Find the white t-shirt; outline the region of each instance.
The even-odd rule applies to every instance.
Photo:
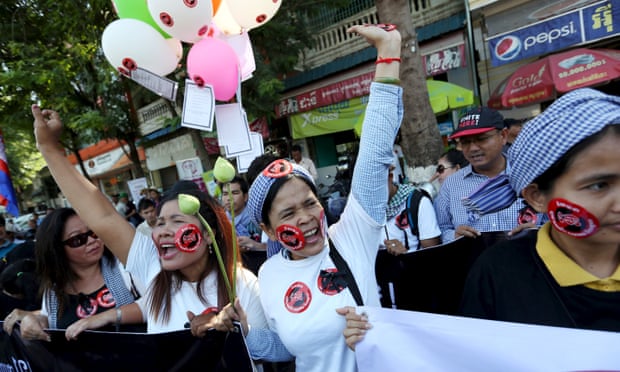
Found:
[[[441,236],[441,231],[439,228],[434,207],[430,199],[426,197],[421,197],[418,212],[418,230],[421,241]],[[409,246],[408,252],[412,252],[418,249],[419,241],[411,232],[409,227],[405,228],[404,230],[397,226],[395,216],[386,222],[386,227],[383,231],[383,238],[380,244],[380,249],[385,249],[384,240],[387,239],[398,239],[405,245],[405,234],[407,235],[407,239]],[[397,216],[406,208],[406,201],[404,201],[399,209]],[[385,231],[387,229],[387,236]]]
[[[145,220],[136,227],[136,231],[141,233],[150,237],[152,234],[152,228],[149,226],[147,221]]]
[[[161,268],[157,250],[151,237],[140,233],[136,233],[131,246],[126,266],[133,276],[149,284],[146,294],[137,301],[147,322],[147,333],[158,333],[182,330],[188,321],[186,313],[188,310],[197,315],[210,306],[217,306],[217,276],[214,270],[202,282],[203,293],[208,302],[207,304],[203,303],[197,295],[196,290],[197,283],[183,282],[181,288],[172,295],[170,318],[167,323],[155,319],[149,311],[148,299],[151,291],[151,284],[156,275],[160,272]],[[248,323],[251,327],[266,328],[267,324],[259,299],[258,280],[249,270],[239,268],[237,272],[237,295],[247,315]]]
[[[279,253],[265,262],[259,272],[259,280],[261,291],[261,301],[271,329],[277,332],[285,346],[296,358],[296,372],[313,371],[335,371],[344,372],[356,370],[355,354],[346,346],[345,340],[342,334],[346,324],[344,317],[337,314],[335,309],[345,306],[357,306],[349,288],[335,294],[327,294],[319,288],[321,270],[335,269],[335,265],[329,256],[329,244],[317,255],[299,260],[289,260]],[[365,305],[380,306],[374,267],[382,226],[377,224],[362,208],[351,193],[347,206],[338,223],[330,226],[329,235],[353,273]]]
[[[393,181],[397,183],[400,183],[400,179],[399,177],[403,176],[403,171],[400,163],[400,159],[405,157],[404,156],[401,146],[397,144],[394,144],[393,149],[393,164],[395,168],[392,173],[393,173]]]

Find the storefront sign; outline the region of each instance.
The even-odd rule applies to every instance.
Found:
[[[449,70],[466,66],[464,49],[464,45],[460,43],[460,45],[437,51],[423,56],[423,61],[426,68],[426,76],[432,76],[445,73]]]
[[[610,0],[601,2],[540,22],[506,33],[491,37],[487,39],[489,49],[491,53],[491,62],[494,67],[532,57],[551,53],[564,48],[620,34],[620,0]]]
[[[370,72],[332,84],[283,100],[276,108],[276,116],[280,117],[311,110],[336,103],[353,98],[368,95],[370,91],[370,85],[374,77],[374,72]]]
[[[107,172],[111,170],[115,163],[119,161],[124,154],[123,149],[119,147],[103,154],[96,156],[91,159],[84,161],[85,167],[90,177],[100,175]],[[76,169],[81,172],[79,164],[75,165]]]
[[[363,74],[291,97],[284,99],[276,108],[276,116],[281,117],[309,111],[321,107],[333,104],[350,99],[368,95],[370,92],[370,85],[374,77],[374,72],[369,72]],[[443,73],[449,70],[466,66],[466,62],[464,45],[461,44],[437,50],[422,56],[426,69],[427,76],[431,76]]]
[[[297,139],[321,135],[355,129],[353,128],[357,125],[361,125],[368,100],[368,95],[347,100],[306,112],[290,116],[291,130],[293,139]]]

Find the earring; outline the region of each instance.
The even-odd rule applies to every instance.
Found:
[[[213,245],[211,244],[208,245],[209,253],[209,254],[213,254]]]

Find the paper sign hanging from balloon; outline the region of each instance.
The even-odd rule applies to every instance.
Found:
[[[244,32],[239,35],[219,35],[219,38],[224,41],[233,48],[239,60],[241,79],[242,82],[252,77],[252,74],[256,68],[255,60],[250,38],[248,32]]]
[[[179,60],[176,47],[173,42],[167,40],[151,26],[142,21],[128,18],[114,21],[107,26],[102,35],[102,48],[108,61],[121,72],[127,75],[133,70],[139,67],[159,75],[167,75],[177,68]]]

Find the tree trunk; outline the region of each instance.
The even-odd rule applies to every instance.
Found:
[[[442,143],[436,119],[430,104],[426,83],[426,72],[418,46],[415,26],[412,22],[412,13],[410,9],[408,0],[376,0],[377,13],[381,22],[396,24],[402,36],[401,65],[400,75],[402,86],[404,90],[403,98],[404,102],[404,116],[400,131],[401,135],[400,143],[408,166],[413,167],[425,167],[436,163],[442,149]],[[415,181],[427,181],[425,180],[411,180]]]
[[[68,148],[76,155],[76,159],[84,176],[89,182],[93,183],[92,179],[88,173],[84,165],[83,160],[79,151],[80,150],[76,143],[78,143],[77,134],[72,130],[66,130],[69,134],[70,140],[70,146],[62,145],[66,148]]]

